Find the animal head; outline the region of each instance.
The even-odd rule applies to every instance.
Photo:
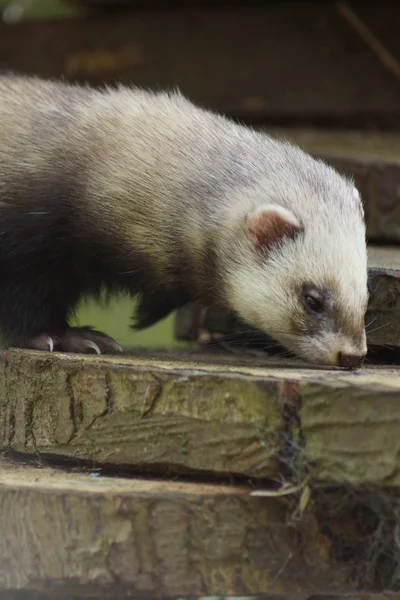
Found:
[[[367,351],[364,319],[368,301],[367,280],[367,256],[364,215],[358,191],[352,184],[331,170],[327,170],[323,186],[298,185],[293,188],[293,197],[284,203],[256,203],[242,220],[234,244],[237,258],[228,269],[228,292],[231,306],[245,321],[272,336],[289,349],[312,363],[353,368],[361,365]]]

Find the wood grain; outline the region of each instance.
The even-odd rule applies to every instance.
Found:
[[[2,460],[0,468],[0,594],[6,598],[43,599],[100,598],[173,598],[226,595],[303,599],[312,595],[353,593],[365,587],[365,580],[358,579],[353,562],[336,554],[335,537],[340,534],[352,549],[358,525],[353,518],[351,526],[343,513],[340,521],[331,515],[328,528],[322,512],[309,508],[297,523],[290,518],[297,500],[251,497],[251,488],[245,487],[99,477],[17,465]],[[366,567],[366,554],[359,550],[357,566]],[[371,540],[359,533],[367,551],[371,546]]]
[[[179,351],[165,354],[138,350],[122,357],[95,357],[20,351],[3,352],[0,376],[0,397],[1,449],[16,451],[27,456],[40,456],[81,461],[85,464],[133,470],[137,473],[200,475],[220,480],[232,475],[278,481],[285,477],[298,483],[309,473],[314,487],[321,488],[332,485],[400,487],[400,470],[397,457],[400,451],[400,367],[367,367],[355,373],[311,368],[299,361],[285,362],[274,359]]]
[[[276,458],[280,451],[279,431],[284,425],[276,398],[279,384],[272,380],[246,379],[234,373],[226,375],[183,367],[177,363],[169,365],[139,362],[134,359],[110,362],[106,359],[99,361],[66,356],[5,353],[3,359],[0,418],[2,425],[1,445],[17,451],[62,456],[105,464],[132,465],[141,470],[160,470],[165,473],[209,471],[220,475],[233,473],[258,477],[268,477],[277,473]]]

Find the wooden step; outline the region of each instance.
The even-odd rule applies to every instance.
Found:
[[[368,125],[382,124],[400,127],[400,92],[396,75],[370,46],[354,27],[354,19],[361,21],[393,55],[392,63],[400,57],[397,31],[393,26],[400,13],[397,5],[348,6],[325,3],[241,3],[247,6],[200,6],[198,2],[186,2],[178,8],[165,1],[164,11],[155,9],[97,14],[89,18],[75,18],[17,23],[11,26],[0,22],[0,69],[17,71],[53,78],[63,78],[101,85],[117,81],[153,88],[178,87],[193,100],[201,104],[241,118],[278,123],[319,122]],[[142,8],[150,3],[141,1]]]
[[[333,131],[317,129],[291,128],[263,128],[276,137],[287,139],[297,144],[305,150],[323,159],[341,172],[354,178],[355,183],[361,194],[364,202],[367,226],[367,232],[370,242],[378,240],[389,243],[400,243],[400,133],[357,131]]]
[[[165,352],[137,350],[123,356],[97,357],[12,350],[2,353],[0,376],[0,449],[34,457],[50,457],[87,465],[123,469],[137,473],[156,473],[191,476],[196,475],[220,480],[232,476],[260,481],[290,479],[298,483],[309,472],[314,488],[336,485],[400,487],[400,469],[398,457],[400,450],[400,366],[387,367],[369,366],[355,373],[312,368],[299,361],[284,361],[271,357],[267,358],[185,350]]]
[[[374,347],[372,359],[379,351],[379,347],[384,345],[400,348],[400,249],[396,246],[371,246],[368,251],[369,255],[369,286],[370,294],[368,311],[366,317],[368,342],[369,346]],[[207,330],[210,334],[222,334],[226,336],[228,341],[236,343],[244,342],[248,345],[255,344],[259,347],[268,344],[268,338],[261,333],[242,323],[230,315],[210,309],[205,313],[201,329]],[[183,340],[200,341],[201,332],[198,311],[196,307],[187,306],[177,312],[175,326],[175,334],[178,339]]]
[[[315,595],[361,594],[366,590],[389,593],[393,588],[390,579],[395,569],[382,573],[370,562],[376,558],[373,536],[374,525],[361,498],[353,497],[346,507],[340,507],[343,497],[334,492],[328,497],[313,495],[298,514],[299,494],[273,497],[254,497],[249,486],[221,485],[101,477],[95,473],[82,473],[20,465],[0,460],[0,596],[6,600],[78,600],[86,598],[120,600],[128,598],[147,599],[167,599],[231,596],[279,599],[305,599]],[[395,550],[393,536],[384,538],[386,552]],[[382,534],[391,532],[382,520]]]
[[[368,367],[357,374],[333,370],[313,369],[296,363],[181,350],[164,353],[137,350],[120,357],[96,357],[11,350],[2,354],[0,368],[0,416],[1,428],[0,495],[0,597],[6,600],[167,599],[231,596],[302,600],[316,596],[355,597],[359,600],[381,600],[380,595],[398,591],[398,504],[400,480],[400,367]]]

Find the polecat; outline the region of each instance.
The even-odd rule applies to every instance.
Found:
[[[0,326],[7,346],[80,352],[116,350],[119,346],[110,337],[89,328],[71,328],[67,322],[82,295],[124,291],[140,297],[136,327],[148,326],[183,304],[194,300],[234,312],[247,322],[271,335],[290,349],[314,363],[352,367],[360,365],[366,353],[364,319],[367,303],[367,259],[363,207],[353,183],[291,144],[278,141],[210,111],[198,108],[178,93],[152,93],[125,87],[101,90],[9,74],[0,79]]]

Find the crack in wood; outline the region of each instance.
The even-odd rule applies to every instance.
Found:
[[[7,398],[9,394],[8,381],[8,361],[6,357],[3,360],[2,370],[3,384],[4,395],[1,401],[4,416],[3,431],[4,439],[7,439],[8,445],[12,445],[15,441],[16,429],[15,402],[5,403],[5,398]],[[8,418],[6,418],[6,414],[8,414]]]
[[[282,440],[282,449],[277,457],[278,467],[278,472],[280,472],[295,484],[301,483],[306,476],[307,472],[307,468],[304,459],[304,440],[300,415],[301,401],[299,390],[298,382],[294,381],[286,381],[281,383],[279,390],[279,403],[282,408],[282,417],[284,424],[281,436]]]
[[[78,417],[81,422],[82,418],[82,404],[78,399],[76,402],[71,379],[71,374],[67,372],[66,376],[65,383],[67,393],[69,400],[69,415],[72,426],[72,430],[70,436],[66,442],[67,446],[72,440],[75,436],[78,430],[77,419],[77,412],[80,413]]]
[[[25,404],[23,413],[25,425],[25,435],[24,446],[26,450],[31,443],[35,452],[37,448],[36,445],[36,441],[34,433],[34,412],[35,398],[33,397],[25,399]]]
[[[102,416],[106,415],[107,414],[111,414],[113,410],[113,404],[114,406],[112,387],[110,374],[107,370],[104,372],[105,380],[105,400],[106,408]]]

